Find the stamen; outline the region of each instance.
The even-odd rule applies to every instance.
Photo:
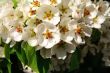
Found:
[[[86,8],[84,10],[84,17],[90,15],[90,11]]]
[[[52,33],[53,32],[51,32],[47,29],[45,33],[42,34],[47,38],[45,39],[49,39],[53,38]]]
[[[59,26],[60,30],[60,32],[64,34],[69,31],[66,27],[67,26]]]
[[[76,30],[75,28],[75,33],[77,34],[81,34],[83,29],[79,26],[78,25]]]
[[[20,25],[19,24],[16,28],[17,33],[18,32],[22,32],[22,29]]]
[[[50,0],[51,4],[54,5],[52,4],[57,4],[57,1],[55,0]]]
[[[36,0],[32,2],[32,5],[40,7],[38,6],[40,6],[40,2],[37,0]]]
[[[31,16],[36,14],[36,10],[32,10],[32,8],[30,8],[30,12],[29,10],[30,16]]]
[[[52,11],[49,11],[45,12],[45,14],[43,18],[46,19],[51,20],[53,18],[54,14],[53,15]]]
[[[62,8],[61,6],[60,10],[63,14],[66,13],[67,13],[67,9],[69,8],[67,8],[62,5]]]

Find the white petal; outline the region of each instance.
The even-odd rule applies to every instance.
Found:
[[[7,37],[6,42],[5,43],[9,44],[11,40],[11,37]]]
[[[68,32],[64,34],[61,34],[61,40],[62,40],[68,43],[72,43],[70,42],[72,41],[74,37],[73,34],[73,30],[72,32]]]
[[[76,43],[81,44],[85,43],[85,42],[81,37],[80,35],[76,34],[76,38],[74,38],[76,42]]]
[[[95,23],[95,25],[94,23],[92,27],[95,28],[100,29],[101,28],[101,24],[99,24]]]
[[[99,16],[98,15],[97,22],[101,24],[105,21],[105,17],[103,16]]]
[[[50,20],[50,24],[51,23],[55,25],[57,25],[59,23],[60,19],[61,18],[57,16],[51,19],[53,20]]]
[[[47,45],[49,41],[48,40],[43,38],[42,42],[40,43],[39,44],[39,45],[44,47],[47,46]]]
[[[11,35],[14,40],[18,42],[22,40],[22,33],[19,33],[15,31],[11,33]]]
[[[41,6],[39,9],[38,7],[37,14],[37,18],[43,20],[41,21],[45,21],[51,23],[55,25],[57,25],[60,20],[59,12],[57,8],[53,6],[49,5],[45,5]],[[51,11],[54,16],[49,20],[48,19],[44,19],[45,12],[49,12],[47,11]]]
[[[36,37],[32,37],[34,38],[27,39],[29,40],[27,41],[29,45],[33,47],[37,45],[38,43],[38,42]]]
[[[96,17],[97,13],[97,10],[95,10],[89,14],[91,14],[91,16],[89,18],[91,19],[95,17]]]

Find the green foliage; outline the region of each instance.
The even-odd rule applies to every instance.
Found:
[[[51,63],[50,59],[43,59],[40,54],[38,50],[36,53],[37,54],[37,58],[38,68],[40,73],[48,73],[49,68]]]
[[[50,60],[48,59],[43,59],[40,55],[39,51],[37,52],[34,50],[36,49],[30,46],[26,43],[23,43],[22,46],[24,50],[26,55],[27,61],[28,62],[27,65],[33,69],[36,73],[47,73],[50,65]]]
[[[10,58],[10,53],[11,55],[14,51],[13,50],[13,48],[10,48],[10,44],[5,44],[4,47],[4,53],[7,60],[11,63]]]
[[[98,43],[100,39],[101,33],[98,29],[93,28],[92,34],[91,37],[91,42],[95,44],[97,44]]]
[[[8,62],[7,66],[8,70],[8,73],[11,73],[11,63]]]
[[[34,48],[30,46],[26,43],[23,43],[22,45],[22,49],[24,49],[26,55],[27,61],[27,65],[33,69],[36,73],[39,73],[38,66],[37,68],[37,63],[36,52]]]
[[[16,54],[18,58],[21,62],[22,63],[25,65],[27,65],[32,68],[32,70],[36,72],[37,73],[48,73],[48,70],[50,66],[51,61],[50,63],[50,59],[43,59],[40,55],[39,51],[36,52],[34,47],[29,46],[28,43],[25,42],[21,43],[23,42],[19,42],[17,43],[16,43],[14,47],[10,48],[10,44],[6,44],[4,45],[5,49],[4,54],[5,52],[6,61],[3,62],[6,63],[5,67],[7,68],[7,72],[5,73],[12,73],[11,68],[12,68],[11,65],[13,64],[10,59],[10,55],[14,53]],[[1,66],[4,66],[0,61],[1,65],[0,66]],[[1,73],[2,71],[1,67],[0,68]]]
[[[80,58],[79,55],[80,55],[79,48],[76,49],[76,50],[72,55],[70,63],[70,71],[71,71],[75,70],[79,68],[80,61],[79,58]]]
[[[21,62],[25,65],[27,65],[28,64],[26,56],[25,51],[22,47],[21,49],[21,42],[17,43],[16,44],[13,48],[15,49],[17,56]]]
[[[16,8],[17,6],[18,0],[12,0],[14,6],[12,7]]]
[[[1,58],[0,59],[0,73],[11,73],[11,64],[7,59]]]

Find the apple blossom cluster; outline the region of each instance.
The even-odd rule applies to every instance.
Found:
[[[16,8],[13,7],[13,4],[11,0],[10,0],[5,3],[0,4],[0,36],[5,43],[10,43],[10,47],[14,47],[12,46],[15,45],[16,42],[22,42],[20,41],[27,42],[30,46],[35,47],[37,47],[37,50],[40,50],[40,54],[45,58],[50,58],[54,55],[56,55],[58,59],[65,59],[67,54],[68,53],[72,53],[74,52],[77,45],[86,43],[85,42],[85,38],[87,37],[91,37],[92,32],[92,28],[101,29],[101,27],[108,16],[109,18],[109,14],[108,14],[110,9],[109,7],[109,3],[106,1],[100,0],[97,2],[93,2],[90,0],[27,0],[19,0],[19,1]]]

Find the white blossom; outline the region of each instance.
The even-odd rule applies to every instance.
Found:
[[[76,48],[76,44],[75,43],[71,44],[63,43],[65,42],[61,42],[59,43],[55,46],[52,48],[52,53],[54,56],[55,54],[58,59],[63,59],[64,60],[67,56],[67,51],[69,53],[73,53],[74,52]]]
[[[75,20],[71,20],[69,24],[71,28],[72,31],[73,29],[73,33],[70,33],[74,35],[75,36],[73,36],[75,41],[80,44],[81,43],[85,43],[85,40],[83,39],[85,36],[90,37],[92,33],[92,29],[85,24],[86,23],[80,22],[79,24],[79,22]]]
[[[50,23],[56,25],[59,23],[60,19],[59,12],[57,8],[53,6],[47,5],[42,5],[42,6],[38,8],[37,13],[37,18],[43,21],[49,22]]]
[[[52,24],[45,22],[43,24],[42,22],[39,26],[38,24],[38,28],[37,31],[38,29],[39,41],[39,45],[45,47],[46,48],[50,48],[57,44],[58,42],[59,44],[60,38],[60,34],[58,28]]]
[[[62,0],[62,3],[61,3],[57,6],[59,10],[61,15],[64,16],[69,16],[70,15],[72,11],[69,7],[68,5],[69,1],[70,0]]]
[[[110,4],[106,1],[100,0],[97,4],[97,9],[99,13],[100,14],[104,15],[108,9],[109,5]]]
[[[69,27],[70,18],[66,17],[64,18],[63,18],[58,26],[60,31],[61,36],[61,40],[62,40],[68,43],[72,43],[71,42],[73,39],[73,35],[71,34],[72,32]],[[70,27],[71,27],[71,26],[70,25]]]

